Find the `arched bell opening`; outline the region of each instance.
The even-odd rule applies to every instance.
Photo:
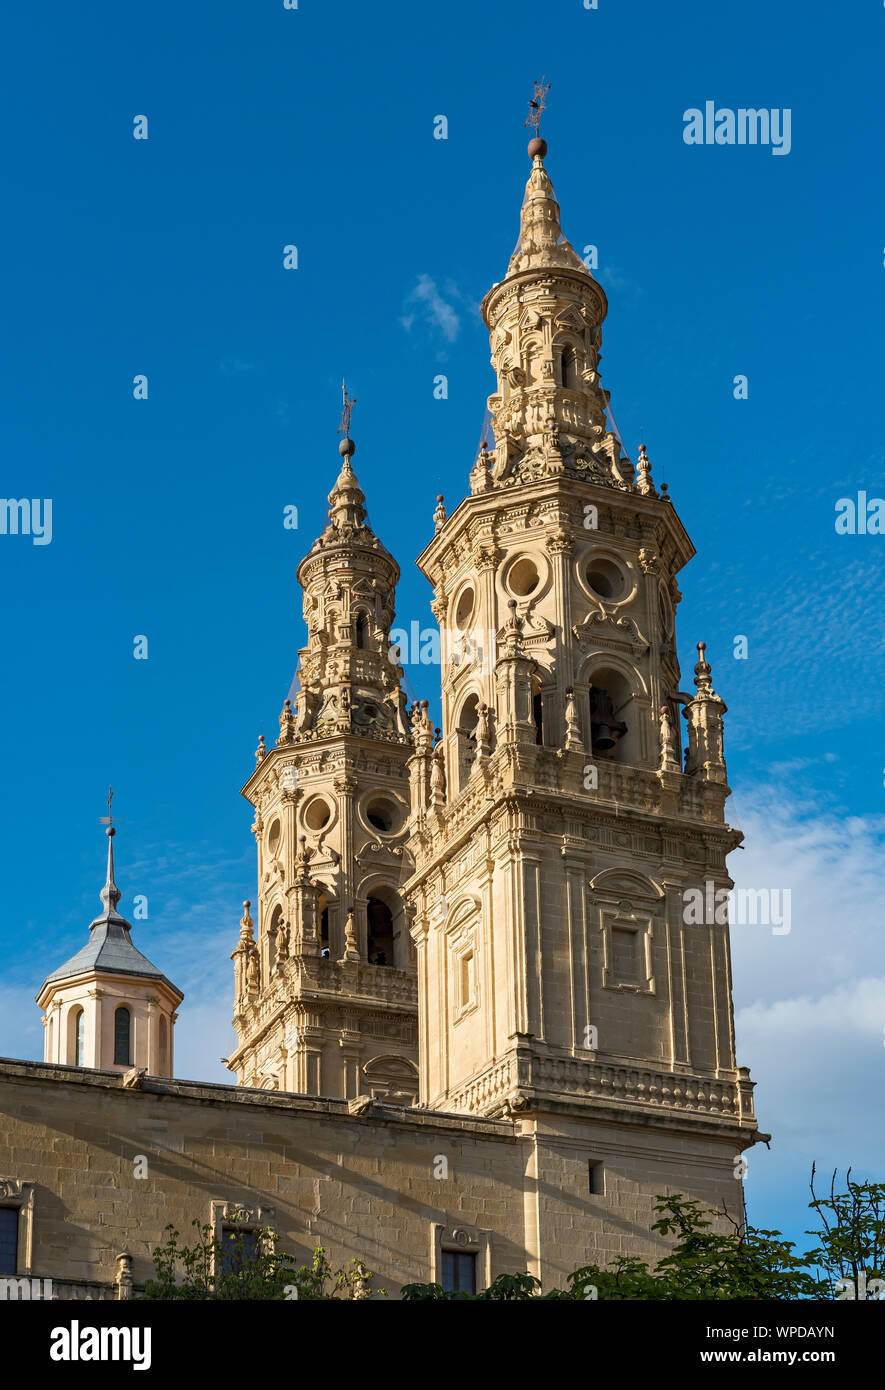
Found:
[[[535,729],[535,743],[542,746],[545,742],[544,715],[544,706],[543,693],[540,679],[537,675],[532,677],[532,716]]]
[[[329,959],[331,954],[330,939],[330,907],[328,894],[324,891],[319,895],[317,907],[318,919],[317,926],[321,958]]]
[[[410,961],[412,945],[408,930],[407,917],[402,900],[397,890],[386,884],[374,884],[370,890],[366,905],[367,943],[367,956],[369,964],[406,969]]]
[[[366,612],[361,610],[356,615],[355,621],[354,638],[354,645],[359,650],[367,650],[369,646],[369,621]]]
[[[464,790],[469,780],[476,757],[476,730],[478,719],[479,696],[473,693],[463,703],[456,727],[457,749],[458,791]]]
[[[265,950],[266,968],[266,978],[268,980],[275,967],[278,951],[279,935],[283,922],[283,907],[277,903],[272,912],[266,936]]]
[[[630,682],[623,673],[613,668],[601,667],[593,671],[589,688],[589,721],[591,750],[595,756],[617,762],[630,762],[635,760],[636,736],[635,721],[632,708],[633,690]]]
[[[392,913],[388,904],[379,898],[373,896],[368,899],[367,908],[367,938],[368,960],[370,964],[386,967],[394,965],[394,938]]]

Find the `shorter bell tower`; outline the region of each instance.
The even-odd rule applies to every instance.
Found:
[[[406,846],[410,806],[409,761],[412,751],[399,666],[390,657],[398,565],[368,525],[364,494],[351,465],[355,446],[346,433],[339,446],[342,468],[329,497],[329,522],[297,569],[309,639],[299,654],[299,688],[293,705],[287,698],[280,716],[280,733],[272,749],[259,740],[255,768],[242,792],[255,808],[253,827],[258,851],[257,929],[247,902],[233,959],[235,966],[235,1023],[240,1044],[229,1060],[241,1084],[331,1097],[384,1096],[408,1104],[418,1097],[416,957],[401,888],[412,869]],[[345,394],[345,432],[352,403]]]

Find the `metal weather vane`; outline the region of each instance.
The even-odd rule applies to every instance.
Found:
[[[546,84],[546,80],[543,75],[540,82],[535,81],[533,96],[529,103],[529,112],[523,127],[532,127],[538,136],[542,113],[546,108],[546,96],[551,84]]]
[[[108,816],[102,817],[100,823],[104,825],[113,826],[112,800],[114,795],[112,787],[109,787],[109,793],[107,803],[109,810]]]
[[[342,392],[343,408],[338,433],[343,434],[345,438],[349,438],[349,432],[353,408],[356,403],[355,398],[349,397],[346,386],[346,382],[342,380]]]

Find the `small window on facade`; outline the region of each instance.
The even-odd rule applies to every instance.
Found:
[[[77,1013],[75,1028],[75,1064],[82,1067],[85,1063],[85,1014],[82,1008]]]
[[[442,1289],[447,1292],[459,1292],[476,1293],[476,1252],[466,1252],[442,1250]]]
[[[124,1006],[117,1009],[115,1013],[114,1026],[114,1065],[131,1065],[131,1014],[129,1009]]]
[[[470,1003],[474,996],[474,954],[470,952],[460,956],[460,1003],[462,1007]]]
[[[576,355],[573,349],[565,347],[561,355],[561,384],[563,388],[575,389],[577,385],[577,368]]]
[[[258,1252],[259,1235],[257,1231],[235,1227],[223,1227],[221,1239],[222,1253],[222,1274],[234,1275],[246,1272],[250,1264],[254,1262]]]
[[[17,1252],[19,1213],[18,1208],[0,1207],[0,1275],[15,1275],[17,1271]]]
[[[365,613],[361,612],[357,616],[355,630],[355,645],[357,649],[363,650],[367,649],[369,644],[368,639],[369,635],[368,620]]]
[[[591,1195],[604,1195],[605,1189],[605,1171],[602,1163],[597,1161],[590,1161],[588,1170],[589,1172],[589,1191]]]

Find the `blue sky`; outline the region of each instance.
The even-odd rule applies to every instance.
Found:
[[[242,897],[255,895],[250,809],[240,797],[259,731],[271,740],[303,635],[295,566],[320,528],[336,467],[341,375],[355,393],[356,464],[376,531],[400,559],[399,621],[431,624],[428,587],[411,562],[429,538],[437,491],[453,506],[464,493],[493,378],[477,303],[508,265],[526,173],[524,103],[542,72],[552,84],[544,130],[565,233],[579,250],[595,244],[609,305],[601,371],[629,454],[644,437],[658,482],[665,479],[699,554],[683,574],[678,627],[685,689],[703,637],[727,715],[731,818],[749,835],[731,870],[740,883],[793,887],[792,933],[734,932],[734,968],[740,1059],[754,1070],[760,1121],[775,1143],[751,1155],[747,1197],[755,1220],[801,1232],[809,1162],[870,1172],[880,1152],[885,978],[880,872],[883,831],[883,536],[835,534],[836,500],[885,493],[880,331],[885,285],[885,189],[881,176],[884,8],[748,3],[738,8],[572,0],[428,6],[301,0],[299,6],[191,4],[20,7],[6,18],[2,65],[4,321],[1,395],[4,496],[53,498],[52,544],[0,535],[3,606],[3,886],[0,1054],[39,1056],[42,1035],[33,995],[44,975],[79,946],[98,903],[105,845],[98,825],[110,781],[117,790],[122,911],[144,892],[151,912],[135,940],[188,994],[177,1031],[179,1070],[219,1080],[230,1039],[231,963]],[[685,145],[683,112],[705,104],[791,109],[792,149]],[[413,694],[435,697],[435,672],[410,669]],[[299,270],[283,270],[284,245],[298,245]],[[299,531],[283,529],[284,506],[298,506]],[[137,373],[149,377],[148,401],[132,399]],[[433,378],[447,374],[449,399],[434,400]],[[150,659],[133,660],[133,637],[144,634]],[[748,376],[748,400],[733,399],[735,375]],[[133,117],[144,114],[150,138],[133,140]],[[733,659],[735,636],[748,637],[749,659]],[[448,140],[432,139],[438,114],[448,117]]]

